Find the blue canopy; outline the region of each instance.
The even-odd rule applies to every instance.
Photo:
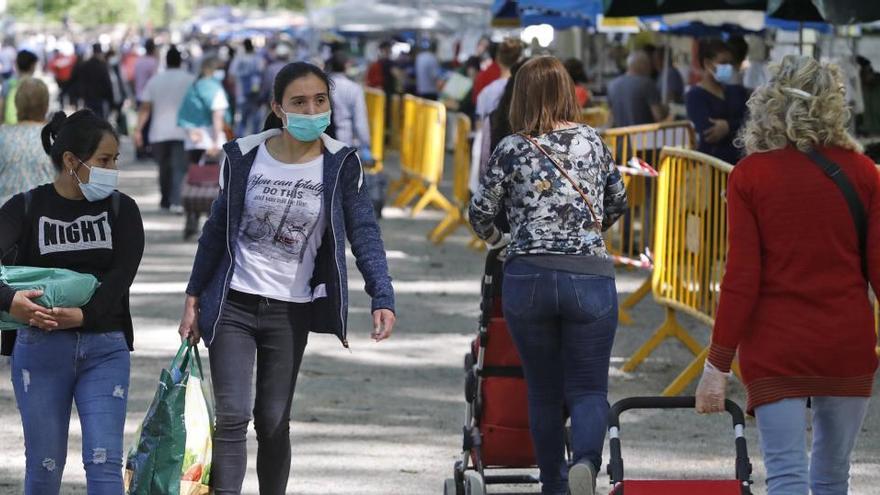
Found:
[[[513,22],[523,26],[542,24],[548,24],[557,29],[565,29],[573,27],[586,27],[595,26],[597,16],[602,13],[604,5],[602,0],[494,0],[492,7],[493,25],[506,25]]]

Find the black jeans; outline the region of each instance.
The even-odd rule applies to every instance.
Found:
[[[247,467],[247,430],[251,417],[251,407],[258,441],[257,470],[260,495],[285,495],[290,470],[291,452],[289,429],[291,403],[300,366],[307,342],[311,313],[309,305],[283,302],[230,291],[210,348],[210,362],[216,408],[212,478],[215,495],[240,494]],[[257,374],[255,398],[252,388],[255,357]]]
[[[181,190],[188,166],[186,154],[183,141],[163,141],[152,143],[151,148],[154,158],[159,166],[159,183],[161,196],[160,207],[181,206]]]

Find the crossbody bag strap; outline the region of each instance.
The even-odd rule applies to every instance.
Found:
[[[858,236],[862,271],[867,281],[868,276],[866,252],[867,244],[867,213],[850,179],[837,164],[815,150],[809,150],[806,154],[814,164],[818,166],[836,185],[840,190],[846,201],[853,219]]]
[[[545,156],[552,162],[554,166],[559,172],[574,188],[579,194],[587,206],[591,214],[593,221],[596,225],[600,225],[599,217],[596,214],[591,201],[584,191],[579,185],[565,170],[556,158],[549,154],[549,152],[532,137],[524,133],[520,133],[520,135],[534,146]]]

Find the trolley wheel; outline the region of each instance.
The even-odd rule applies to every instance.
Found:
[[[485,495],[485,484],[482,476],[477,471],[466,471],[464,475],[465,477],[465,495]]]
[[[472,369],[475,364],[476,360],[474,354],[471,352],[467,352],[464,357],[464,369],[467,373]]]
[[[464,467],[462,461],[456,461],[454,469],[453,478],[455,490],[455,495],[465,495]]]
[[[454,479],[449,478],[444,481],[444,486],[443,495],[457,495],[456,484]]]
[[[475,401],[477,390],[477,377],[474,369],[472,368],[466,372],[465,379],[465,397],[467,402],[471,403]]]

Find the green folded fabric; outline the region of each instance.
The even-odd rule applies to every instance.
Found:
[[[90,301],[100,283],[93,275],[80,273],[66,269],[0,265],[0,281],[10,286],[16,290],[40,290],[44,292],[42,296],[33,300],[38,304],[47,308],[59,307],[63,308],[82,307]],[[0,330],[15,330],[27,324],[16,321],[8,312],[0,312]]]

